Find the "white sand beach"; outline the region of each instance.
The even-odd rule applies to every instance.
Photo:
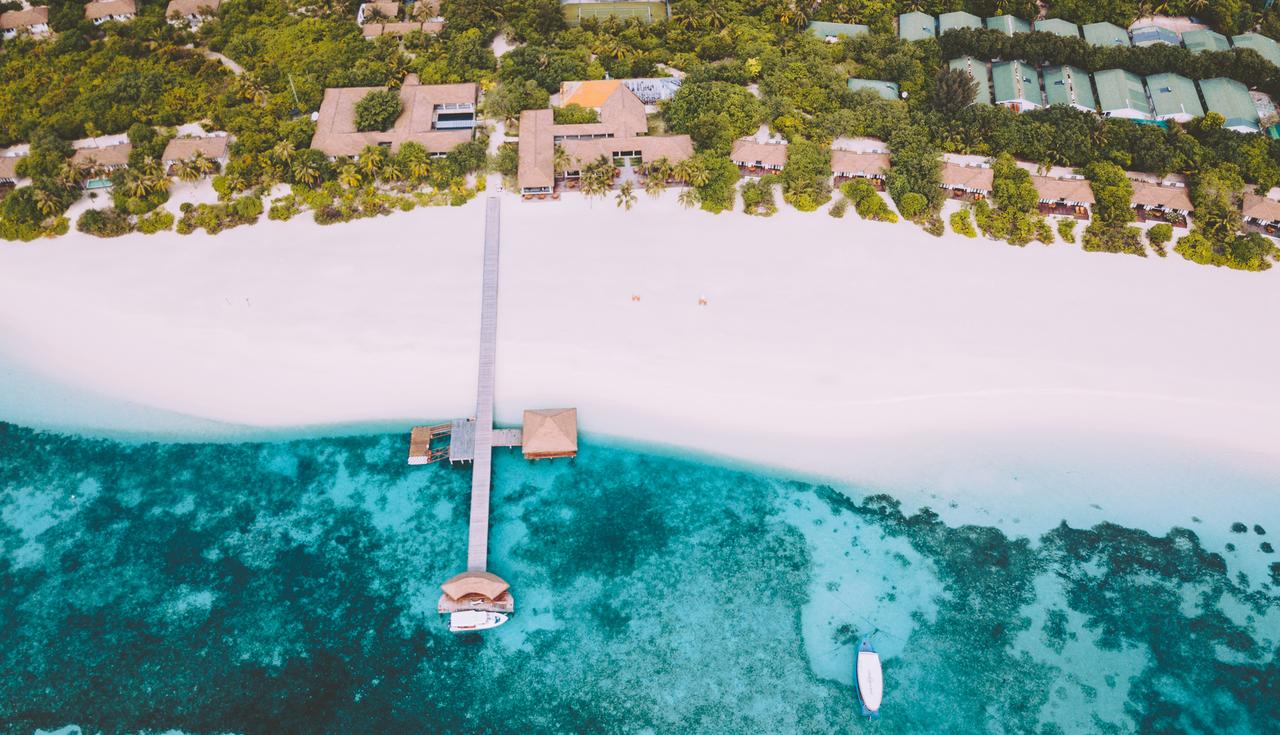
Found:
[[[681,210],[671,194],[658,201],[643,196],[631,212],[572,194],[557,202],[523,202],[505,193],[497,381],[498,421],[514,425],[525,407],[577,406],[583,431],[658,443],[897,490],[960,498],[952,517],[1035,524],[1062,519],[1043,499],[1045,486],[1071,494],[1072,522],[1101,518],[1157,527],[1250,509],[1273,514],[1280,495],[1280,343],[1273,325],[1280,312],[1280,273],[1239,273],[1168,259],[1084,253],[1075,245],[1013,247],[983,239],[933,238],[916,228],[783,210],[769,219]],[[366,423],[397,425],[471,414],[474,402],[483,200],[458,208],[433,208],[326,228],[303,217],[207,235],[137,235],[107,242],[75,234],[56,240],[0,247],[0,364],[27,376],[129,404],[247,427]],[[1248,478],[1237,506],[1224,509],[1191,480],[1202,459],[1229,458]],[[128,431],[137,414],[112,414],[61,405],[60,422],[109,431]],[[41,397],[28,390],[0,393],[0,417],[39,426]],[[1089,471],[1074,466],[1082,453],[1097,450]]]

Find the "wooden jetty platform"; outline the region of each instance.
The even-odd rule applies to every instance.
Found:
[[[493,447],[521,447],[526,459],[547,459],[577,455],[576,409],[525,410],[523,428],[494,429],[494,410],[500,230],[499,200],[491,197],[486,203],[476,415],[435,425],[414,427],[410,435],[409,464],[418,465],[444,461],[473,463],[468,533],[467,570],[444,583],[437,611],[451,615],[451,629],[460,632],[489,628],[503,624],[514,611],[514,600],[507,582],[487,571],[488,540]],[[475,618],[479,612],[485,613],[478,626]]]

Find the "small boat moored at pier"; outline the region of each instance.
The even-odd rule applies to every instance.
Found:
[[[451,614],[449,623],[450,631],[455,632],[463,632],[483,630],[497,627],[508,621],[508,616],[502,613],[480,610],[462,610]]]
[[[863,715],[870,718],[878,718],[883,694],[883,677],[881,664],[878,654],[868,638],[864,638],[860,644],[856,658],[855,671],[855,683],[861,703]]]

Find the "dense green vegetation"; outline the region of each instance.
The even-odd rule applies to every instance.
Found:
[[[1261,191],[1280,184],[1280,141],[1223,130],[1220,115],[1162,129],[1060,107],[1020,114],[999,107],[970,105],[975,88],[963,75],[946,71],[942,60],[960,54],[1073,64],[1089,69],[1120,67],[1144,74],[1170,70],[1195,78],[1226,75],[1280,94],[1280,71],[1250,50],[1193,55],[1181,48],[1109,49],[1037,32],[1010,37],[987,31],[954,31],[939,39],[908,44],[892,33],[893,18],[906,10],[1035,16],[1033,0],[840,0],[818,4],[754,0],[676,0],[670,20],[651,24],[591,19],[570,28],[556,0],[444,0],[445,32],[363,40],[352,2],[299,5],[297,0],[230,0],[195,33],[165,24],[160,3],[147,3],[134,22],[95,27],[82,21],[80,5],[58,0],[52,7],[56,39],[40,43],[23,39],[0,44],[0,145],[39,140],[32,184],[0,201],[0,237],[29,239],[67,227],[58,217],[81,193],[58,142],[93,134],[131,132],[136,151],[129,172],[116,174],[112,205],[137,225],[167,197],[167,186],[144,166],[157,158],[171,126],[201,119],[236,136],[232,160],[214,181],[225,207],[248,194],[260,200],[272,184],[289,183],[296,191],[269,204],[267,215],[283,219],[311,209],[319,221],[337,221],[419,204],[466,201],[466,176],[489,165],[508,177],[516,172],[515,150],[503,146],[491,163],[477,144],[437,162],[414,150],[331,161],[307,147],[315,128],[308,115],[319,107],[326,86],[395,86],[411,72],[427,83],[474,81],[485,86],[484,113],[511,126],[526,109],[543,109],[565,80],[661,75],[670,67],[685,73],[685,84],[653,125],[692,137],[698,155],[675,174],[643,184],[653,194],[670,182],[683,183],[681,203],[714,212],[734,207],[739,175],[726,156],[734,139],[766,125],[791,142],[790,163],[779,179],[784,200],[802,210],[815,209],[830,200],[828,147],[837,136],[874,136],[888,141],[893,157],[886,188],[901,215],[940,233],[939,153],[1007,154],[1036,163],[1086,168],[1095,164],[1191,177],[1229,167],[1246,186]],[[1264,9],[1262,0],[1173,0],[1157,10],[1193,12],[1223,31],[1280,30],[1280,9]],[[1027,182],[1011,170],[985,219],[990,234],[1014,241],[1045,237],[1048,226],[1022,207]],[[1269,256],[1249,238],[1229,239],[1197,224],[1196,237],[1178,251],[1244,268]],[[1082,22],[1104,19],[1125,25],[1148,7],[1134,0],[1050,2],[1050,14]],[[1115,213],[1092,222],[1082,238],[1089,249],[1144,252],[1141,236]],[[810,19],[869,24],[873,33],[829,44],[804,31]],[[845,85],[850,76],[896,82],[906,98],[890,100]],[[896,216],[878,197],[842,197],[866,217]],[[390,96],[366,121],[369,129],[384,128],[393,119]],[[178,177],[187,181],[213,174],[206,162],[182,164]],[[554,113],[560,122],[586,122],[594,114],[571,106]],[[498,59],[489,47],[500,31],[517,45]],[[751,187],[749,208],[765,210],[762,187]],[[236,75],[207,51],[224,54],[245,70]],[[218,219],[207,212],[181,218],[190,224]],[[1097,168],[1106,190],[1114,170]]]
[[[355,104],[355,117],[356,129],[363,132],[372,131],[384,131],[389,130],[403,111],[403,106],[396,90],[392,89],[370,91]]]

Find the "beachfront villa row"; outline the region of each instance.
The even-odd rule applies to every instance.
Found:
[[[185,26],[193,30],[199,27],[206,18],[215,16],[221,5],[221,0],[170,0],[166,9],[166,20],[175,27]]]
[[[1132,187],[1131,205],[1139,222],[1155,221],[1168,223],[1176,227],[1185,228],[1189,225],[1187,218],[1193,209],[1185,177],[1177,174],[1162,178],[1149,174],[1126,172]]]
[[[203,136],[182,136],[171,139],[166,146],[161,159],[167,171],[181,162],[192,160],[199,154],[223,167],[229,160],[231,138],[225,131]]]
[[[1244,194],[1242,210],[1246,230],[1272,236],[1280,235],[1280,200],[1280,188],[1274,188],[1265,196],[1258,195],[1252,191],[1248,191]]]
[[[12,39],[22,32],[35,37],[40,37],[48,34],[50,30],[48,22],[49,18],[49,10],[47,6],[36,6],[15,10],[0,12],[0,37],[6,40]]]
[[[326,88],[319,112],[314,115],[316,127],[310,147],[321,151],[332,159],[342,156],[356,156],[368,146],[383,147],[395,153],[403,142],[411,141],[420,144],[436,157],[442,157],[459,145],[473,140],[479,86],[473,83],[434,85],[421,85],[415,74],[405,78],[398,91],[403,111],[387,131],[358,131],[355,119],[355,106],[371,92],[385,90],[385,87]]]
[[[566,84],[562,89],[562,103],[575,104],[597,111],[598,121],[593,123],[556,124],[553,109],[524,110],[520,117],[517,182],[524,199],[558,198],[557,185],[576,188],[581,167],[603,156],[613,161],[617,175],[633,174],[645,164],[663,158],[674,164],[693,157],[693,143],[688,135],[648,136],[648,119],[644,103],[631,88],[620,80],[593,80]],[[557,148],[562,150],[568,161],[557,167]]]
[[[859,139],[869,144],[861,150],[852,150],[841,147],[841,143],[833,143],[831,151],[832,182],[837,186],[847,181],[857,179],[866,180],[878,190],[884,190],[884,182],[890,166],[890,157],[887,147],[883,142],[870,139]],[[743,137],[735,141],[730,156],[731,160],[744,175],[755,176],[778,173],[785,169],[788,147],[787,142],[775,141],[762,142],[753,137]]]
[[[984,19],[970,13],[961,11],[944,13],[936,17],[922,12],[903,13],[897,18],[898,36],[904,40],[915,41],[938,37],[952,30],[985,28],[1010,35],[1035,31],[1071,38],[1081,38],[1090,45],[1113,47],[1146,47],[1160,44],[1185,47],[1194,52],[1228,50],[1233,47],[1251,48],[1280,68],[1280,42],[1253,32],[1245,33],[1230,38],[1207,28],[1179,32],[1148,22],[1139,22],[1128,29],[1106,22],[1089,23],[1082,26],[1059,18],[1036,19],[1033,23],[1007,14]],[[826,24],[810,23],[810,31],[833,42],[841,36],[852,37],[867,30],[865,26],[848,26],[849,30],[838,33],[829,28],[820,30],[817,26],[840,26],[845,24]]]
[[[135,0],[95,0],[85,5],[84,11],[86,19],[97,25],[110,21],[121,22],[126,22],[136,17],[137,11]]]

